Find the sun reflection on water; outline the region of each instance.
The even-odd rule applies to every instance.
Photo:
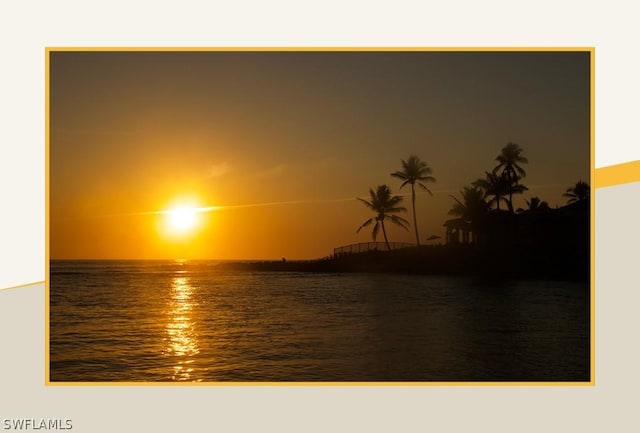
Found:
[[[172,282],[171,295],[168,304],[168,322],[166,328],[167,336],[167,346],[164,351],[165,354],[174,357],[175,361],[173,368],[172,380],[196,380],[192,377],[193,369],[192,365],[194,361],[193,357],[199,353],[197,338],[197,333],[195,329],[192,312],[194,305],[192,298],[193,288],[190,284],[188,277],[175,277]]]

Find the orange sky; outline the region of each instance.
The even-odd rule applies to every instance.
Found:
[[[442,225],[453,202],[450,196],[494,167],[498,152],[509,140],[520,144],[529,160],[524,184],[530,189],[516,200],[515,207],[524,206],[524,200],[536,195],[553,206],[565,204],[562,192],[580,179],[589,180],[589,53],[297,52],[52,52],[50,63],[50,258],[196,258],[209,259],[314,258],[331,254],[334,247],[371,240],[370,230],[355,231],[371,213],[354,197],[366,197],[370,187],[386,183],[397,193],[401,182],[389,176],[413,152],[431,166],[438,183],[430,185],[435,196],[417,195],[417,211],[421,238],[445,234]],[[152,213],[170,208],[182,200],[221,209],[198,214],[198,226],[180,235],[166,231],[166,215]],[[413,232],[389,226],[389,241],[414,241]],[[411,220],[409,196],[405,218]]]

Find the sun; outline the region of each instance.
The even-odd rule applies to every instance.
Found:
[[[176,231],[181,232],[189,231],[195,227],[197,220],[197,215],[198,211],[197,208],[189,207],[179,207],[168,211],[168,221],[171,228]]]
[[[186,198],[184,197],[165,204],[164,209],[156,212],[160,217],[158,220],[158,231],[168,240],[175,241],[180,243],[187,242],[191,242],[196,234],[208,228],[210,221],[210,216],[206,214],[218,209],[218,206],[202,206],[202,201],[197,198]]]
[[[165,216],[164,220],[165,230],[165,234],[172,236],[178,236],[182,238],[195,232],[198,228],[201,222],[200,212],[201,214],[201,208],[194,206],[181,205],[170,208],[163,212]]]

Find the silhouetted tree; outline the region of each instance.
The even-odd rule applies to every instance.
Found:
[[[489,212],[489,205],[484,198],[484,192],[478,187],[474,185],[468,187],[464,187],[460,193],[462,197],[462,201],[450,194],[450,196],[456,201],[448,213],[453,216],[457,216],[470,225],[472,229],[476,230],[480,227],[482,219]]]
[[[403,170],[391,173],[391,176],[403,180],[403,182],[400,187],[401,188],[408,184],[411,184],[413,220],[417,245],[420,246],[415,206],[415,184],[417,184],[431,195],[433,195],[431,191],[423,184],[427,182],[435,182],[436,180],[432,175],[432,170],[427,163],[423,161],[416,155],[410,155],[406,161],[402,160],[402,164]]]
[[[361,201],[378,215],[367,220],[357,229],[357,233],[363,228],[370,225],[375,221],[375,225],[372,232],[372,237],[375,243],[380,226],[382,229],[384,238],[388,251],[390,247],[387,236],[384,223],[385,219],[389,219],[392,222],[408,230],[409,222],[403,218],[393,214],[401,212],[406,212],[406,208],[398,205],[403,201],[403,196],[392,196],[388,185],[379,185],[375,191],[370,188],[369,192],[370,196],[370,201],[360,198],[357,199]]]
[[[590,196],[590,188],[589,184],[585,182],[580,180],[574,185],[568,188],[567,189],[563,196],[569,198],[568,203],[571,203],[584,200],[588,200]]]
[[[529,200],[525,200],[527,205],[527,209],[518,208],[518,212],[533,212],[549,210],[550,208],[546,201],[542,201],[537,197],[533,197]]]
[[[505,197],[509,192],[509,185],[506,178],[494,172],[485,172],[485,179],[481,178],[472,183],[472,185],[481,189],[484,191],[484,198],[493,197],[492,199],[488,201],[489,206],[495,204],[498,211],[500,210],[500,202],[509,203]]]
[[[528,164],[528,159],[522,155],[523,150],[518,144],[510,142],[502,148],[501,153],[495,158],[499,163],[492,172],[496,173],[500,172],[501,176],[503,176],[508,184],[509,196],[509,202],[508,200],[509,210],[514,213],[513,204],[513,194],[520,193],[527,190],[526,186],[519,184],[519,179],[526,177],[526,171],[522,168],[520,164]]]

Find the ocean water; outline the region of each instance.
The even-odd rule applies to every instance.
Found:
[[[451,277],[337,273],[333,274],[232,271],[217,270],[215,262],[143,261],[55,261],[51,261],[50,288],[50,381],[62,381],[191,381],[208,382],[231,381],[333,381],[588,381],[590,377],[590,286],[585,283],[549,282],[519,282],[477,285],[468,279]]]

